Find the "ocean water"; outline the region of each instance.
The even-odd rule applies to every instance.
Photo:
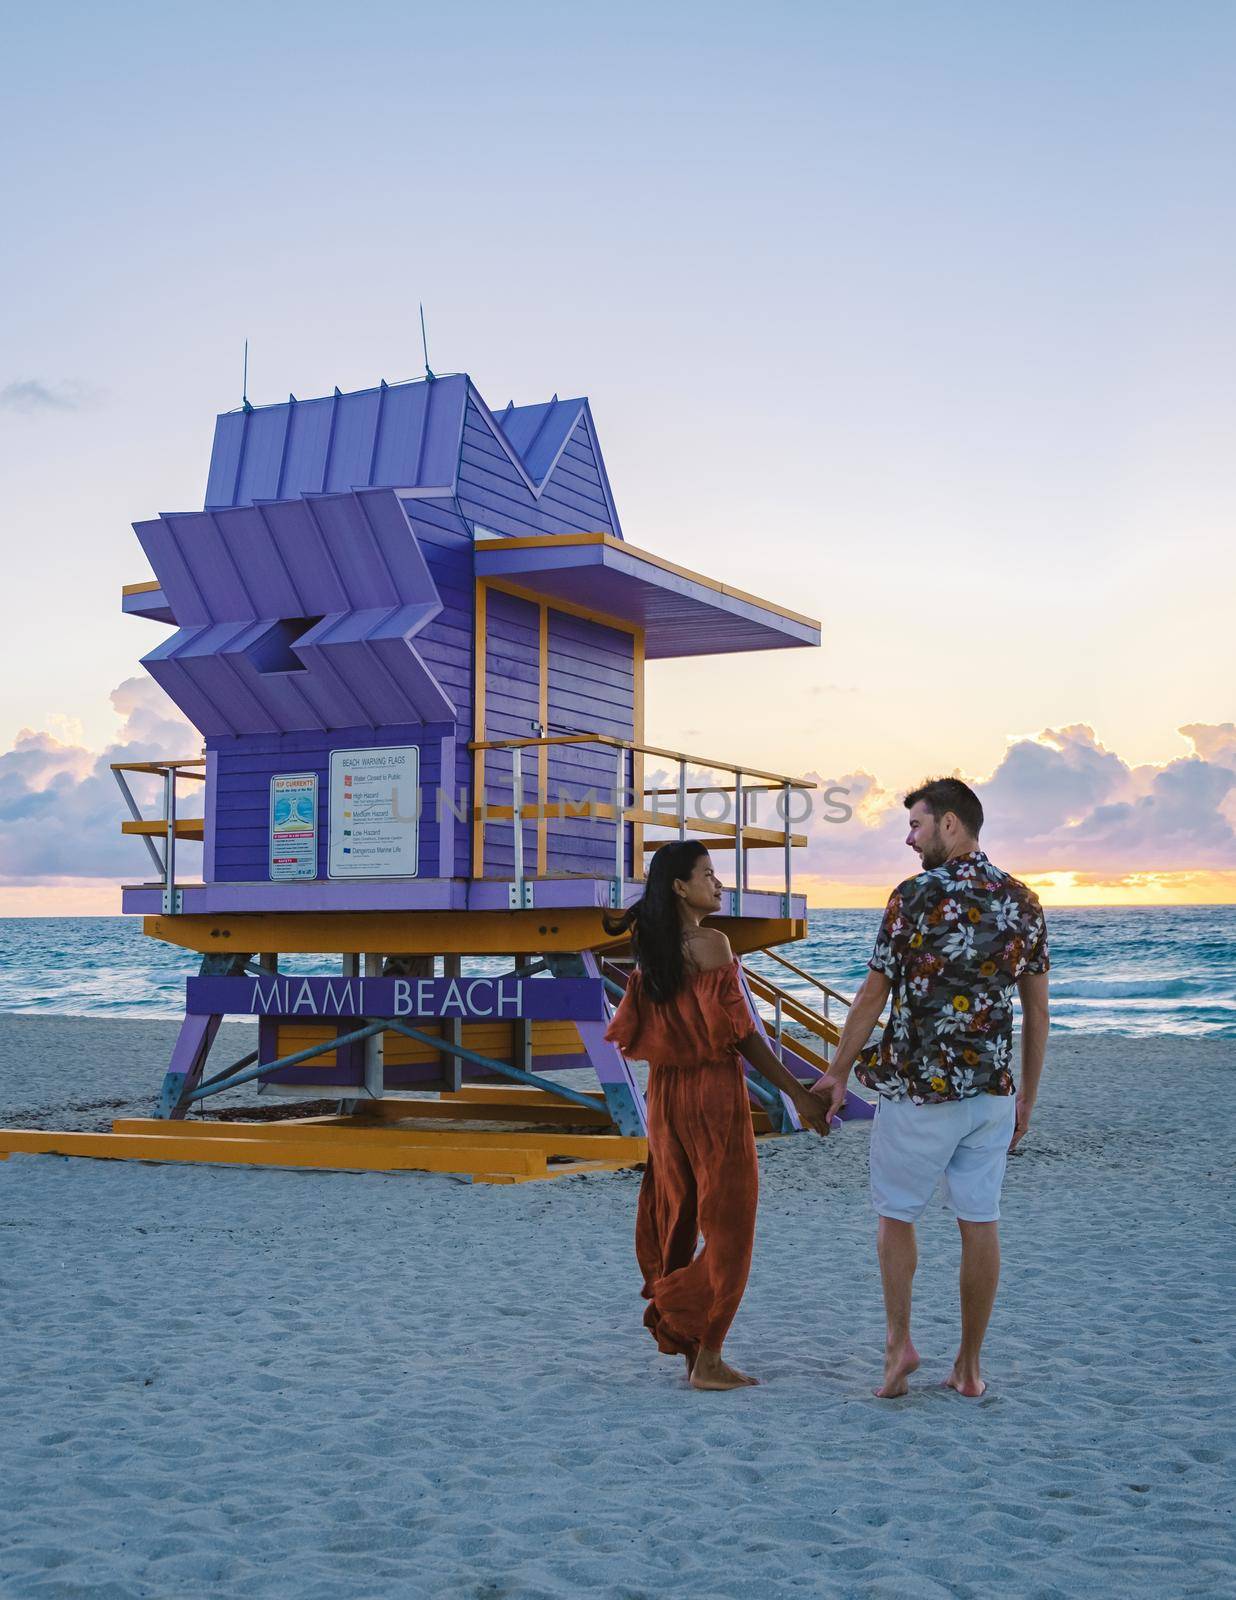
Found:
[[[1131,1035],[1159,1034],[1236,1038],[1236,906],[1209,907],[1073,908],[1047,911],[1052,957],[1052,1025],[1060,1030]],[[197,970],[197,956],[144,937],[135,918],[0,918],[0,1011],[105,1016],[180,1016],[183,1005],[183,979]],[[820,910],[809,913],[810,937],[782,953],[847,995],[861,980],[880,915],[875,910]],[[285,958],[282,970],[303,972],[339,970],[333,961],[311,956]],[[784,986],[809,998],[813,990],[757,958]],[[478,972],[506,969],[506,963],[479,962],[464,964]]]
[[[1053,1029],[1135,1036],[1154,1034],[1236,1038],[1236,905],[1128,908],[1047,908],[1051,961],[1051,1004]],[[861,981],[881,914],[875,911],[811,911],[809,938],[780,952],[848,996]]]

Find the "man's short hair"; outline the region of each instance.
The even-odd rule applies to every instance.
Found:
[[[938,821],[948,812],[954,813],[965,830],[977,839],[984,822],[984,812],[978,796],[968,785],[956,778],[937,778],[925,782],[905,797],[904,804],[908,811],[921,801],[926,805],[933,818]]]

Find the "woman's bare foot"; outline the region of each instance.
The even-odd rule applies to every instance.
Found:
[[[978,1399],[986,1392],[987,1384],[980,1377],[977,1370],[963,1372],[956,1363],[949,1377],[942,1386],[951,1389],[966,1398]]]
[[[920,1364],[919,1353],[908,1338],[900,1345],[886,1349],[883,1385],[873,1391],[877,1398],[889,1399],[904,1396],[908,1391],[908,1376],[917,1370]]]
[[[689,1381],[691,1377],[694,1369],[696,1359],[695,1353],[683,1352],[686,1365],[686,1375]]]
[[[697,1354],[690,1376],[690,1386],[698,1390],[719,1391],[728,1390],[746,1386],[758,1386],[759,1380],[731,1367],[722,1360],[719,1352],[709,1351],[701,1348]]]

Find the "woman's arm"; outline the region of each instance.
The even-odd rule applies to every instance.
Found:
[[[793,1103],[801,1121],[823,1136],[829,1133],[829,1115],[818,1098],[811,1095],[803,1084],[788,1071],[759,1031],[754,1029],[737,1043],[737,1048],[747,1062],[764,1076]],[[691,957],[698,970],[705,971],[733,964],[735,959],[727,937],[722,930],[701,929],[692,943]]]
[[[829,1132],[829,1112],[819,1097],[812,1094],[783,1064],[758,1030],[738,1042],[737,1048],[749,1064],[790,1099],[804,1125],[825,1137]]]

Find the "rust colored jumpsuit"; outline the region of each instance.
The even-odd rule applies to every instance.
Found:
[[[751,1262],[758,1191],[758,1166],[742,1060],[735,1046],[757,1028],[740,984],[737,963],[692,975],[671,1002],[657,1005],[645,995],[636,969],[606,1035],[630,1058],[650,1063],[647,1094],[649,1157],[639,1197],[636,1228],[636,1256],[643,1275],[643,1297],[650,1301],[643,1320],[664,1353],[693,1356],[700,1346],[719,1350],[743,1296]]]

